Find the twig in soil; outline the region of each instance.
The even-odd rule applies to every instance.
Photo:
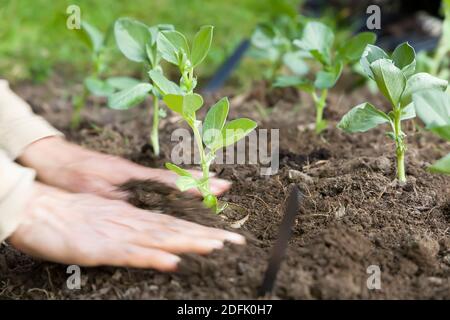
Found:
[[[255,195],[251,195],[249,196],[260,201],[265,205],[268,211],[271,211],[271,209],[269,205],[262,199],[259,196]]]
[[[272,292],[281,263],[284,257],[290,239],[292,235],[292,228],[299,210],[299,204],[302,198],[301,194],[296,186],[294,186],[287,201],[286,211],[279,229],[278,238],[272,250],[267,269],[264,276],[263,282],[258,291],[258,297],[266,296],[266,295]]]

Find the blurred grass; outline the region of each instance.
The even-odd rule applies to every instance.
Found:
[[[119,17],[127,16],[141,20],[148,25],[160,23],[172,23],[178,30],[192,37],[201,25],[210,24],[215,26],[215,34],[212,48],[207,60],[198,72],[204,76],[210,75],[234,49],[242,39],[249,36],[257,23],[268,19],[279,11],[294,9],[300,0],[131,0],[127,1],[109,0],[0,0],[0,75],[11,80],[31,79],[35,81],[43,81],[58,68],[69,70],[68,80],[76,80],[88,71],[90,59],[89,52],[74,34],[75,32],[66,28],[66,7],[73,4],[81,7],[81,18],[105,31],[112,22]],[[139,65],[126,61],[118,52],[112,40],[110,46],[111,74],[129,74],[138,69]],[[250,63],[247,63],[238,70],[238,77],[244,82],[258,73],[258,68]]]

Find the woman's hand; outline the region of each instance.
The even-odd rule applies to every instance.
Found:
[[[145,180],[149,179],[160,182],[175,188],[175,182],[178,176],[170,170],[147,168],[124,159],[88,150],[57,137],[49,137],[37,141],[28,146],[19,158],[21,164],[36,169],[39,180],[49,185],[73,192],[94,193],[112,199],[123,199],[127,196],[117,190],[118,186],[132,179]],[[211,178],[211,190],[214,194],[218,195],[230,189],[231,183],[226,180]],[[192,171],[194,175],[202,175],[197,171]],[[195,190],[191,191],[198,194]]]
[[[35,182],[33,194],[26,208],[24,221],[9,239],[10,243],[19,250],[34,257],[60,263],[87,266],[106,265],[157,269],[163,271],[174,271],[180,259],[176,254],[185,253],[207,254],[213,250],[222,248],[225,240],[242,245],[246,241],[241,235],[218,229],[210,228],[162,214],[138,209],[120,200],[110,200],[95,195],[70,193],[40,184]]]

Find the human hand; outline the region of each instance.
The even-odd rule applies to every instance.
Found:
[[[175,173],[168,170],[143,167],[125,159],[88,150],[57,137],[49,137],[37,141],[28,146],[19,158],[20,163],[36,170],[39,180],[45,183],[68,191],[86,193],[94,193],[112,199],[126,199],[126,194],[117,190],[118,186],[132,179],[157,181],[172,187],[176,187],[175,183],[178,177]],[[211,178],[211,191],[216,195],[223,193],[231,187],[231,183],[223,179]],[[201,176],[201,172],[193,170],[194,175]],[[192,189],[192,193],[200,195],[197,190]]]
[[[25,210],[25,220],[8,240],[12,245],[21,251],[37,258],[60,263],[87,266],[105,265],[157,269],[161,271],[174,271],[180,259],[176,254],[187,253],[207,254],[213,250],[222,248],[225,240],[238,244],[245,244],[245,239],[237,234],[222,230],[203,226],[166,215],[138,209],[120,200],[111,200],[89,194],[74,194],[43,185],[35,182],[33,194]]]

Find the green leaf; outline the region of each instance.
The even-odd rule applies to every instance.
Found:
[[[423,90],[431,89],[435,89],[444,91],[447,87],[448,83],[446,80],[442,80],[427,73],[417,73],[409,78],[406,83],[405,91],[403,93],[401,99],[401,105],[404,106],[412,102],[412,95],[416,92]]]
[[[415,70],[416,62],[416,56],[414,48],[407,43],[409,42],[404,42],[396,47],[392,55],[392,59],[394,63],[404,74],[407,78],[414,74]]]
[[[152,44],[148,43],[146,45],[146,52],[149,63],[150,70],[158,67],[160,60],[160,55],[157,48],[156,44]]]
[[[168,94],[164,96],[163,100],[171,110],[180,114],[186,119],[192,119],[198,109],[200,109],[203,104],[203,98],[199,94],[193,93],[195,94],[188,94],[184,95],[176,94]]]
[[[298,76],[278,76],[275,80],[273,84],[273,87],[296,87],[303,91],[307,92],[311,92],[315,89],[313,85],[308,79],[302,78]]]
[[[184,35],[177,31],[173,30],[171,31],[163,31],[158,34],[157,42],[157,46],[163,58],[167,61],[175,65],[179,66],[180,56],[184,53],[188,57],[190,56],[190,52],[187,40]]]
[[[192,174],[188,171],[177,166],[177,165],[170,163],[166,162],[165,165],[165,166],[167,169],[172,171],[179,175],[179,176],[192,177]]]
[[[369,32],[362,32],[353,37],[348,41],[342,44],[338,51],[338,58],[348,62],[346,63],[356,61],[360,59],[365,49],[368,44],[374,44],[376,40],[376,34]]]
[[[114,32],[117,45],[119,49],[129,60],[137,62],[142,62],[147,61],[146,43],[151,42],[151,34],[148,27],[144,24],[138,21],[127,18],[119,18],[115,23],[114,28]]]
[[[416,116],[415,108],[413,103],[411,103],[402,109],[400,119],[403,120],[401,121],[415,118]]]
[[[84,83],[89,92],[95,96],[103,97],[108,96],[114,93],[114,88],[112,87],[106,82],[94,77],[90,77],[85,79]]]
[[[450,125],[450,97],[447,93],[437,90],[423,90],[413,94],[413,101],[417,114],[425,124],[427,128],[440,127],[446,126]]]
[[[152,89],[152,85],[147,83],[139,83],[139,84],[127,89],[118,92],[110,96],[108,102],[108,107],[113,109],[120,110],[125,110],[137,105],[145,100],[148,94]]]
[[[304,60],[304,56],[301,51],[296,51],[298,52],[288,52],[283,55],[283,63],[288,67],[291,72],[298,76],[306,75],[308,73],[309,69],[308,65],[307,64]]]
[[[157,43],[156,42],[157,38],[160,31],[171,31],[175,30],[175,27],[171,24],[159,24],[149,27],[149,30],[152,35],[152,40],[150,44],[152,46]]]
[[[399,102],[406,85],[406,79],[404,75],[400,69],[394,65],[391,60],[383,59],[378,59],[370,65],[375,80],[380,90],[386,98],[390,101],[393,106],[397,106]]]
[[[365,132],[381,124],[388,123],[391,121],[388,115],[383,112],[379,110],[369,103],[366,102],[354,107],[346,114],[344,116],[338,124],[337,127],[349,133],[360,132]]]
[[[181,115],[183,115],[183,95],[179,94],[168,94],[163,96],[163,101],[165,102],[169,109]]]
[[[85,21],[81,21],[81,29],[85,34],[85,36],[89,39],[88,43],[89,45],[95,53],[97,53],[103,49],[104,45],[104,36],[102,32],[97,29],[97,28]]]
[[[260,23],[256,28],[252,35],[251,40],[252,45],[260,49],[267,49],[273,46],[273,39],[276,35],[276,31],[275,33],[273,26],[270,25],[266,23]]]
[[[159,90],[162,96],[164,96],[168,94],[182,94],[182,91],[177,84],[169,80],[160,72],[155,70],[151,70],[150,72],[149,70],[149,77],[150,77],[152,81],[154,86]]]
[[[315,83],[314,81],[314,86],[319,89],[327,89],[331,88],[335,85],[341,74],[343,67],[343,66],[342,62],[340,62],[336,64],[335,65],[331,71],[319,71],[316,76]]]
[[[432,57],[429,56],[427,52],[423,51],[421,51],[417,53],[416,58],[416,71],[419,72],[427,72],[429,73],[431,69],[432,69],[435,62]]]
[[[448,141],[450,141],[450,123],[449,125],[441,126],[432,126],[428,127],[428,129],[442,138]]]
[[[183,107],[183,113],[186,115],[194,114],[197,110],[201,108],[203,104],[203,99],[201,95],[195,93],[193,94],[188,94],[184,96]]]
[[[380,59],[389,59],[389,57],[387,53],[380,48],[374,45],[367,45],[361,57],[360,62],[361,65],[366,75],[374,80],[374,76],[370,66],[374,62]]]
[[[110,86],[117,90],[122,90],[127,89],[136,85],[140,83],[140,81],[136,79],[129,77],[111,77],[107,79],[106,78],[106,83]]]
[[[241,118],[239,119],[233,120],[227,123],[222,130],[222,139],[218,145],[210,147],[214,150],[231,145],[242,139],[257,127],[257,123],[252,120],[245,118]]]
[[[213,26],[203,26],[197,33],[194,38],[192,46],[191,58],[191,62],[194,67],[200,64],[204,60],[208,53],[211,45],[213,34]]]
[[[205,145],[209,147],[215,145],[218,139],[222,138],[222,130],[225,124],[228,115],[229,109],[229,100],[225,97],[220,100],[214,105],[210,108],[204,120],[203,126],[203,130],[202,134]]]
[[[325,65],[330,63],[330,50],[333,45],[334,41],[334,35],[333,31],[329,27],[324,24],[320,22],[308,22],[304,28],[303,35],[301,40],[294,40],[294,44],[303,50],[308,51],[318,60]]]
[[[433,172],[437,173],[450,174],[450,154],[447,154],[447,155],[436,162],[431,166],[429,168],[430,171]]]
[[[196,188],[197,186],[197,179],[196,181],[193,177],[185,176],[181,176],[176,180],[176,184],[179,189],[183,192],[193,188]]]

